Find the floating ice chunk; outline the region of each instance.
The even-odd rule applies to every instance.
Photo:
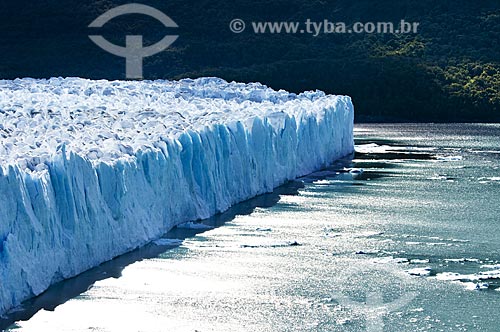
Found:
[[[296,241],[290,241],[286,242],[281,242],[257,243],[253,243],[241,244],[240,247],[243,248],[272,248],[289,247],[302,246],[302,244]]]
[[[349,173],[356,174],[360,174],[364,172],[364,170],[360,168],[344,168],[344,171]]]
[[[430,177],[427,179],[432,180],[447,180],[448,178],[447,176],[443,175],[437,175]]]
[[[451,247],[449,246],[454,246],[454,244],[450,243],[442,242],[426,242],[424,243],[428,246],[446,246]],[[455,246],[459,246],[457,245],[455,243]]]
[[[500,269],[500,264],[484,264],[486,265],[481,265],[481,268],[496,269]]]
[[[467,262],[476,262],[474,263],[480,262],[480,260],[475,258],[457,258],[455,259],[444,259],[445,262],[447,262],[462,263]]]
[[[485,290],[489,289],[490,285],[487,283],[480,283],[468,282],[464,282],[463,284],[466,289],[469,290],[474,290],[478,291]]]
[[[481,280],[496,279],[500,279],[500,270],[494,270],[490,271],[482,271],[478,273],[478,279]]]
[[[183,240],[177,239],[161,238],[154,241],[152,242],[155,244],[159,246],[177,246],[182,244]]]
[[[461,156],[441,156],[439,155],[435,157],[436,160],[441,161],[447,162],[450,161],[459,161],[463,160],[463,157]]]
[[[436,277],[438,280],[461,281],[474,281],[483,280],[496,279],[500,279],[500,270],[494,270],[492,271],[483,271],[476,274],[462,274],[451,272],[445,272],[437,274]]]
[[[330,180],[319,180],[312,182],[316,185],[329,185],[333,182]]]
[[[336,324],[339,325],[346,325],[352,322],[351,321],[351,320],[347,318],[340,318],[336,320]]]
[[[496,154],[500,154],[500,151],[496,150],[469,150],[469,152],[474,153],[483,153]]]
[[[409,275],[416,276],[429,276],[431,273],[432,269],[429,267],[425,267],[423,268],[414,268],[406,271]]]
[[[483,183],[488,183],[486,182],[491,181],[495,182],[496,181],[500,181],[500,177],[481,177],[477,179],[479,180],[479,181]]]
[[[467,275],[451,272],[441,272],[443,273],[439,273],[436,275],[436,279],[446,281],[451,281],[470,280],[477,280],[477,278],[472,274]]]
[[[457,239],[451,238],[449,239],[445,239],[448,241],[454,242],[465,243],[469,243],[470,241],[471,240]],[[479,261],[478,259],[477,261]]]
[[[360,255],[374,255],[380,253],[380,250],[361,250],[356,252],[355,253],[355,254]]]
[[[408,263],[408,258],[394,258],[394,263],[400,264],[404,263]]]
[[[355,145],[355,151],[359,153],[368,154],[372,153],[375,154],[383,154],[393,152],[409,151],[412,152],[426,152],[433,151],[437,148],[430,147],[426,147],[404,146],[398,146],[380,145],[373,143],[367,144],[361,144]]]
[[[213,229],[213,227],[202,223],[188,222],[184,223],[176,226],[178,227],[176,228],[187,229],[206,230]]]
[[[371,144],[360,144],[355,146],[355,151],[359,153],[365,153],[363,154],[372,153],[386,153],[389,149],[390,151],[391,147],[386,145],[380,145],[373,143],[369,143]]]

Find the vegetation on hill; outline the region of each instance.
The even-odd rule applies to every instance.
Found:
[[[147,79],[215,76],[238,81],[259,81],[277,89],[281,88],[297,92],[312,89],[320,89],[330,93],[351,95],[355,101],[357,121],[500,121],[500,5],[499,1],[463,0],[338,1],[315,0],[307,1],[290,0],[218,1],[149,0],[141,2],[163,11],[179,25],[179,29],[167,29],[152,18],[133,15],[116,18],[98,32],[114,43],[124,44],[125,34],[142,34],[146,44],[154,44],[166,34],[179,34],[179,39],[166,51],[144,60],[144,74]],[[66,1],[42,0],[25,5],[19,2],[8,0],[0,5],[0,26],[3,40],[0,44],[0,78],[24,77],[77,76],[93,78],[124,79],[124,61],[98,48],[86,36],[94,31],[86,26],[106,10],[129,2],[117,0]],[[418,34],[321,34],[316,37],[306,34],[254,34],[251,30],[251,21],[272,21],[303,22],[307,19],[320,22],[326,19],[332,22],[397,22],[420,22]],[[247,29],[238,35],[229,31],[229,21],[239,17],[247,23]]]

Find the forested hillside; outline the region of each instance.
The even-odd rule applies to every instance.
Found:
[[[176,29],[166,28],[154,19],[138,15],[130,15],[117,18],[100,30],[88,29],[88,24],[108,9],[129,2],[114,0],[69,1],[41,0],[35,2],[4,0],[0,5],[0,78],[68,76],[116,79],[125,79],[125,60],[102,51],[86,37],[97,32],[114,43],[124,45],[125,35],[142,34],[146,44],[154,44],[167,34],[179,35],[178,40],[167,50],[144,60],[144,74],[146,79],[218,76],[228,80],[259,81],[277,89],[281,88],[297,92],[312,89],[320,89],[330,93],[351,95],[355,101],[357,121],[500,121],[500,2],[477,0],[432,1],[428,0],[375,1],[371,0],[343,1],[314,0],[310,1],[285,0],[225,1],[148,0],[140,2],[162,10],[180,26]],[[248,26],[253,21],[290,21],[303,22],[307,19],[320,22],[326,19],[333,22],[374,22],[383,21],[399,23],[401,19],[420,23],[418,33],[405,35],[385,34],[321,34],[316,37],[306,34],[254,34]],[[237,17],[248,23],[245,32],[238,34],[230,32],[229,21]]]

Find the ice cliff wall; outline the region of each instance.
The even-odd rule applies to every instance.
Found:
[[[23,301],[44,291],[52,284],[75,275],[157,238],[176,225],[193,220],[205,218],[222,211],[239,202],[270,191],[287,181],[320,169],[337,159],[353,152],[353,106],[349,97],[326,95],[320,91],[297,94],[273,90],[259,84],[228,83],[216,78],[176,81],[113,82],[55,78],[48,80],[26,79],[0,82],[0,313],[5,312]]]

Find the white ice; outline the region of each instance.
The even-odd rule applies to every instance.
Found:
[[[425,267],[421,268],[415,268],[407,270],[406,272],[411,275],[416,276],[429,276],[431,273],[432,269],[429,267]]]
[[[260,84],[229,83],[215,78],[177,81],[95,81],[76,78],[46,80],[22,79],[0,82],[0,314],[48,288],[51,284],[76,275],[103,262],[154,240],[176,225],[209,217],[239,202],[270,191],[287,181],[320,169],[353,152],[353,106],[349,97],[326,95],[320,91],[297,94],[273,90]]]

